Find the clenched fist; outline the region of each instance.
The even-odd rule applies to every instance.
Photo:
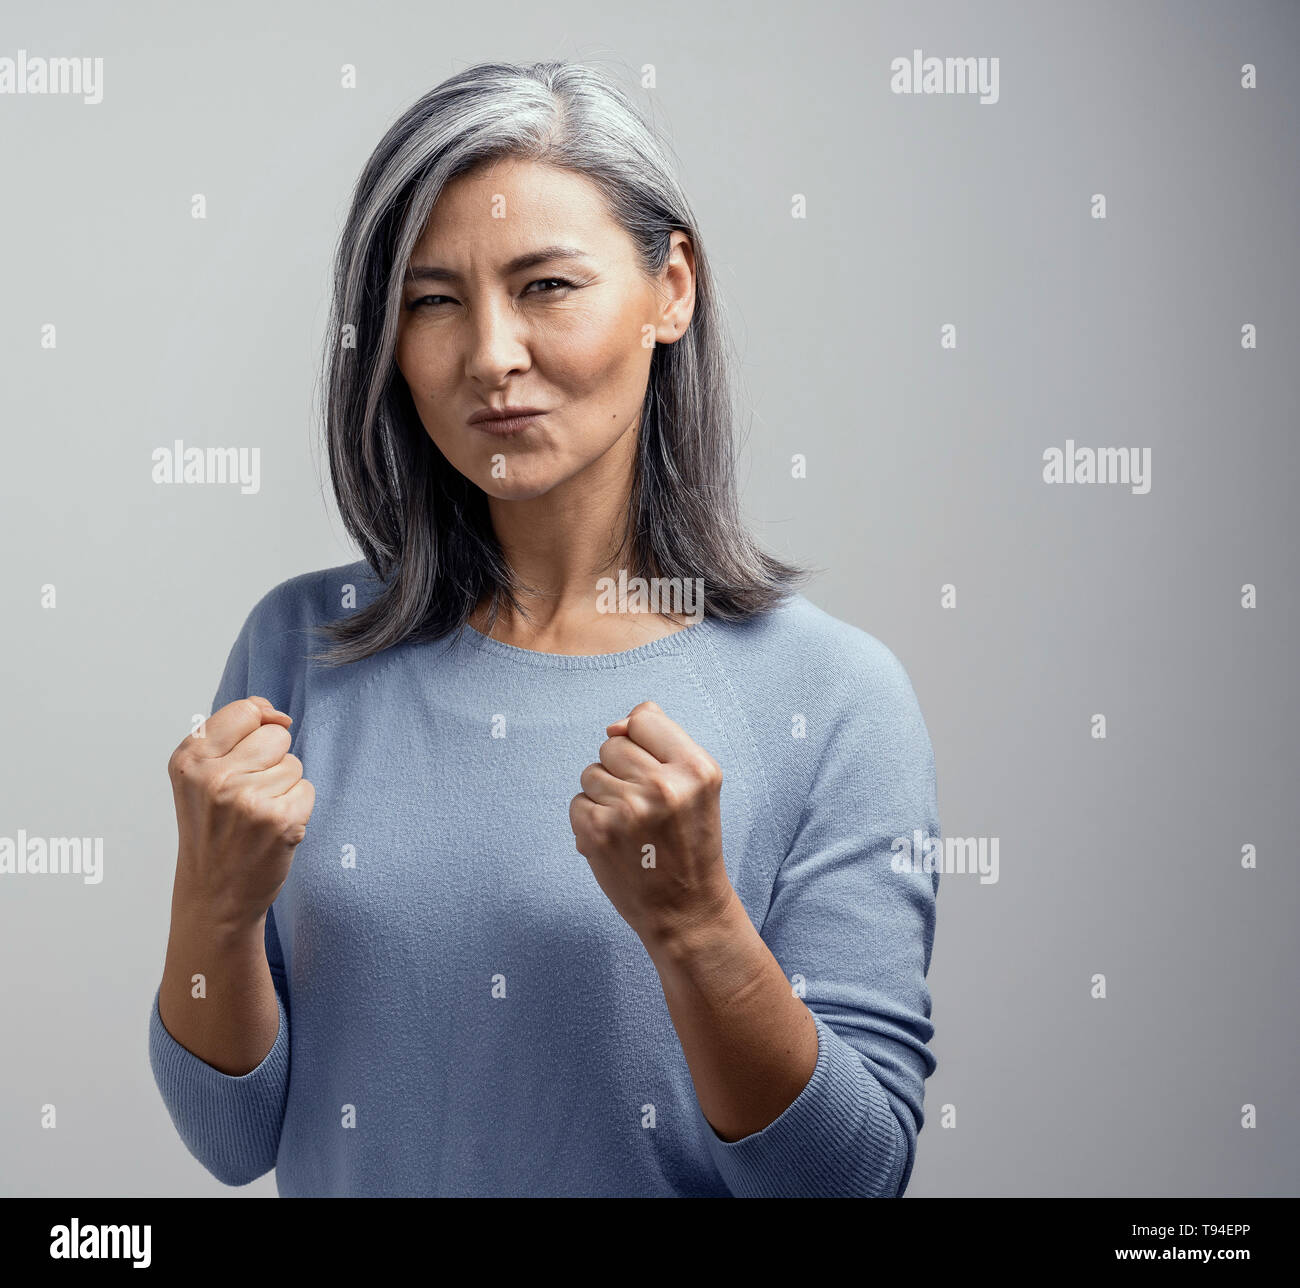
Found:
[[[265,915],[288,876],[293,853],[303,839],[314,804],[314,787],[303,775],[303,763],[290,751],[289,717],[260,696],[230,702],[207,719],[205,737],[189,736],[175,749],[168,763],[178,823],[177,890],[187,905],[213,924],[238,930],[256,925]]]
[[[722,856],[720,801],[722,772],[717,763],[653,702],[642,702],[625,718],[606,727],[609,738],[599,749],[600,761],[587,767],[579,778],[583,791],[571,800],[569,813],[578,851],[586,858],[602,891],[647,946],[724,913],[734,895]]]

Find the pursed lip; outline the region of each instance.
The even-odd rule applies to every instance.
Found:
[[[471,414],[467,424],[474,425],[486,422],[506,421],[524,417],[540,415],[545,414],[546,409],[524,406],[509,406],[502,408],[483,408]]]

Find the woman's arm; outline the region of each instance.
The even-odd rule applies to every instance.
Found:
[[[242,1076],[259,1066],[275,1044],[279,1029],[279,1009],[265,948],[265,915],[252,925],[223,925],[214,920],[202,903],[186,893],[178,877],[173,894],[170,932],[159,998],[159,1015],[166,1029],[181,1046],[218,1071],[231,1076]]]
[[[721,1140],[732,1142],[762,1130],[775,1120],[806,1088],[818,1061],[818,1035],[812,1014],[799,998],[734,892],[720,914],[706,921],[661,929],[658,936],[643,940],[661,981],[667,1006],[688,1063],[702,1112]]]
[[[280,583],[261,598],[246,618],[232,646],[202,733],[182,742],[167,765],[176,805],[178,847],[171,905],[171,921],[162,981],[151,1000],[148,1045],[151,1070],[168,1114],[189,1152],[216,1178],[229,1185],[244,1185],[275,1167],[288,1093],[291,1027],[285,957],[273,906],[304,830],[315,795],[291,749],[290,727],[302,713],[302,633],[310,618],[307,576]]]
[[[848,638],[864,655],[841,687],[822,680],[827,706],[810,725],[820,732],[821,749],[810,745],[812,773],[775,772],[771,784],[782,814],[799,817],[758,930],[731,885],[721,855],[720,767],[652,702],[613,725],[569,810],[576,839],[600,886],[648,949],[691,1072],[708,1150],[732,1193],[738,1196],[897,1196],[905,1192],[922,1118],[923,1082],[936,1063],[926,1044],[933,1033],[926,977],[933,938],[938,874],[895,867],[898,838],[908,839],[919,826],[938,837],[933,750],[906,672],[878,641]]]
[[[720,809],[721,769],[655,702],[644,702],[606,729],[612,736],[601,748],[601,762],[587,767],[581,778],[582,791],[569,808],[579,850],[586,855],[602,888],[641,939],[659,973],[668,1007],[691,1071],[700,1107],[720,1139],[731,1142],[762,1130],[796,1099],[816,1068],[819,1038],[810,1011],[794,994],[782,968],[755,929],[728,878],[722,854]]]
[[[288,751],[290,717],[263,698],[237,698],[217,707],[201,734],[188,737],[174,752],[168,766],[176,804],[179,842],[169,939],[163,977],[151,1010],[149,1048],[154,1077],[173,1122],[190,1151],[218,1180],[242,1186],[275,1165],[288,1087],[289,1061],[288,992],[272,904],[282,885],[314,804],[314,790],[302,774],[302,763]],[[251,616],[228,661],[217,699],[245,691]]]
[[[302,763],[290,751],[289,717],[261,696],[229,702],[208,720],[202,736],[190,735],[174,752],[168,765],[175,801],[180,841],[173,892],[171,930],[159,999],[159,1018],[178,1043],[220,1072],[239,1077],[257,1067],[274,1045],[279,1027],[278,1007],[265,949],[266,912],[282,885],[314,804],[314,790],[302,774]]]

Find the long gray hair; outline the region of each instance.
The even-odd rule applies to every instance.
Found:
[[[730,348],[719,297],[693,213],[658,139],[624,92],[600,71],[566,61],[519,65],[489,61],[457,73],[420,98],[388,130],[361,172],[335,255],[333,302],[324,362],[324,422],[333,488],[342,520],[384,588],[358,612],[321,627],[335,643],[317,659],[333,665],[357,661],[405,640],[434,640],[461,630],[486,596],[492,621],[505,601],[522,614],[518,582],[497,543],[484,492],[452,467],[426,433],[395,359],[404,274],[439,194],[452,179],[487,161],[509,157],[540,162],[584,175],[601,190],[611,214],[633,239],[643,273],[656,276],[668,258],[672,230],[686,232],[695,248],[695,310],[685,333],[672,344],[654,346],[642,413],[626,531],[614,559],[627,555],[629,576],[701,579],[704,614],[735,621],[769,609],[808,573],[761,551],[742,521],[735,480]]]

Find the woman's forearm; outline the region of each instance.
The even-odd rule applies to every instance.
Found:
[[[265,915],[255,923],[236,926],[218,923],[198,900],[188,897],[178,886],[173,893],[171,926],[159,999],[159,1014],[165,1028],[178,1043],[218,1071],[239,1077],[258,1067],[275,1044],[279,1027],[279,1009],[265,950]]]
[[[795,994],[780,965],[752,925],[738,897],[733,896],[723,916],[646,944],[659,975],[669,1012],[686,1057],[701,1110],[723,1141],[737,1141],[768,1126],[797,1098],[813,1074],[818,1059],[818,1038],[810,1010]]]

